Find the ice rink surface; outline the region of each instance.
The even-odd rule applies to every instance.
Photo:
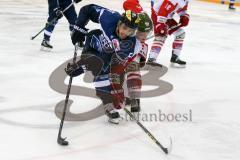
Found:
[[[50,74],[61,64],[73,57],[73,48],[70,38],[67,21],[63,18],[57,26],[52,37],[53,51],[49,53],[39,51],[42,35],[31,41],[30,37],[40,30],[44,26],[47,16],[47,2],[43,0],[19,0],[15,1],[9,0],[0,0],[0,136],[1,140],[0,147],[0,160],[78,160],[82,159],[95,160],[124,160],[128,159],[147,160],[238,160],[240,156],[240,62],[239,46],[240,42],[240,7],[234,12],[228,12],[227,6],[196,1],[190,1],[189,11],[191,18],[190,24],[186,29],[186,38],[181,58],[187,61],[187,67],[183,69],[169,67],[172,37],[169,37],[159,57],[158,61],[169,68],[168,72],[161,79],[172,84],[174,88],[170,93],[162,96],[142,99],[142,109],[144,113],[157,113],[159,109],[164,113],[173,114],[183,114],[192,111],[192,121],[184,122],[170,122],[166,121],[142,122],[164,145],[168,145],[170,136],[173,141],[173,148],[171,153],[167,156],[156,146],[134,122],[127,122],[118,126],[108,124],[104,116],[88,121],[66,122],[63,131],[63,135],[68,137],[70,144],[67,148],[60,146],[56,143],[59,121],[54,112],[56,104],[64,99],[65,95],[51,89],[48,82]],[[101,102],[94,98],[79,96],[70,96],[74,101],[71,109],[72,113],[81,113],[92,109]],[[92,0],[86,1],[84,0],[76,5],[77,13],[82,5],[94,3],[122,12],[122,1],[118,0]],[[144,10],[150,13],[150,1],[140,0]],[[93,29],[99,26],[91,23],[87,27]],[[74,84],[81,85],[76,77]]]

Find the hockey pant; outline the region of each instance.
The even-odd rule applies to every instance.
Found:
[[[82,65],[85,66],[86,69],[91,72],[94,77],[93,83],[95,87],[96,94],[101,100],[103,104],[104,108],[104,110],[110,110],[114,109],[112,96],[111,93],[112,90],[109,79],[109,70],[102,69],[104,68],[103,60],[99,57],[96,56],[96,51],[84,51],[82,53],[80,61],[78,61],[78,65]],[[121,84],[123,84],[123,80],[124,76],[123,74],[121,77]]]

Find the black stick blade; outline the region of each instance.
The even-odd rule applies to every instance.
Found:
[[[168,154],[172,151],[172,140],[170,136],[170,144],[168,148],[162,147],[164,148],[162,148],[165,153]]]
[[[69,144],[67,140],[66,142],[66,138],[58,137],[57,141],[59,145],[66,146]]]

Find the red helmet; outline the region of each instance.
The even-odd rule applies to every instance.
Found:
[[[136,13],[139,13],[143,11],[142,7],[140,6],[142,5],[140,5],[138,0],[126,0],[123,4],[123,5],[124,10],[130,10]]]

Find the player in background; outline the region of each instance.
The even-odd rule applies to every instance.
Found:
[[[234,6],[235,0],[230,0],[229,5],[229,10],[235,10],[236,8]]]
[[[136,13],[140,13],[143,12],[143,9],[139,2],[139,0],[125,0],[123,4],[123,9],[126,10],[130,10]]]
[[[184,27],[188,25],[189,21],[189,15],[187,12],[188,4],[188,0],[157,0],[154,2],[153,0],[151,1],[152,9],[152,18],[154,26],[154,33],[155,37],[151,48],[149,57],[148,62],[151,63],[156,63],[156,60],[163,46],[168,35],[172,35],[174,36],[174,40],[172,46],[172,55],[170,60],[173,64],[177,64],[183,66],[187,63],[179,58],[182,48],[185,36],[185,32],[182,27]],[[179,22],[176,22],[173,18],[173,16],[176,12],[180,17],[180,18]]]
[[[73,30],[73,26],[77,17],[77,16],[74,5],[73,5],[63,13],[62,11],[70,5],[71,5],[72,1],[72,0],[48,0],[48,13],[49,15],[47,21],[46,27],[44,31],[44,36],[43,40],[41,44],[41,50],[46,51],[50,51],[53,47],[50,43],[50,41],[51,35],[59,19],[61,19],[63,15],[65,16],[69,23],[69,30],[71,31]],[[77,3],[83,0],[73,0],[76,4]]]
[[[138,29],[136,35],[136,37],[141,43],[143,50],[141,50],[139,54],[137,54],[136,58],[131,62],[126,70],[127,80],[128,95],[126,97],[126,105],[131,105],[131,112],[136,113],[140,112],[141,109],[140,104],[141,91],[142,85],[142,81],[140,72],[140,68],[144,66],[147,58],[148,49],[148,45],[145,42],[148,36],[152,30],[153,29],[153,25],[151,19],[148,15],[147,13],[143,12],[143,10],[138,0],[128,0],[124,1],[123,6],[124,10],[130,10],[136,13],[139,13],[139,18]]]
[[[101,99],[104,106],[104,110],[109,119],[109,122],[118,124],[121,119],[118,110],[123,108],[125,103],[123,84],[125,70],[128,65],[136,56],[142,48],[141,43],[134,37],[137,27],[138,19],[138,15],[128,10],[122,15],[116,12],[94,4],[83,6],[79,13],[72,36],[72,40],[73,44],[86,42],[85,43],[81,56],[81,58],[76,65],[72,64],[68,65],[65,71],[69,75],[77,76],[83,73],[83,67],[92,72],[94,79],[94,83],[97,96]],[[89,20],[100,24],[102,30],[94,30],[88,33],[87,32],[86,26]]]

